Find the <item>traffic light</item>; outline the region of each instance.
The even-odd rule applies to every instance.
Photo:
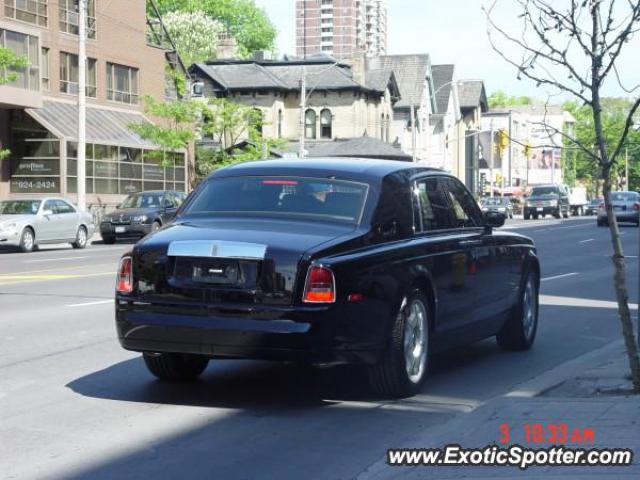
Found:
[[[526,158],[530,158],[532,149],[530,145],[528,143],[524,145],[524,154]]]
[[[503,129],[499,129],[501,130],[498,130],[498,143],[500,151],[504,151],[509,147],[510,141],[509,136],[507,131]]]

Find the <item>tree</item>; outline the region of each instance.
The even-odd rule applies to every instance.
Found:
[[[533,81],[539,87],[549,88],[556,94],[570,95],[573,100],[586,107],[590,120],[593,143],[585,143],[575,136],[561,131],[543,122],[548,131],[562,136],[565,141],[588,158],[603,184],[603,194],[609,221],[609,229],[613,252],[614,282],[619,316],[635,392],[640,394],[640,361],[629,308],[625,258],[617,222],[611,202],[612,177],[634,124],[634,117],[640,106],[640,85],[629,90],[621,83],[620,56],[631,37],[640,27],[640,1],[617,2],[613,0],[566,0],[562,2],[551,2],[547,0],[512,0],[521,12],[517,21],[511,22],[512,31],[497,24],[494,17],[498,0],[494,0],[485,11],[488,23],[488,36],[494,51],[516,69],[518,78]],[[604,113],[603,88],[609,82],[614,82],[635,97],[629,106],[621,106],[622,130],[608,136],[606,131],[608,118]],[[519,51],[512,58],[506,52]]]
[[[526,96],[519,96],[521,97],[511,96],[507,95],[503,90],[498,90],[489,96],[488,101],[490,108],[495,108],[517,106],[530,105],[534,103],[534,99],[530,97]]]
[[[202,12],[186,12],[175,11],[167,13],[164,17],[163,21],[168,32],[175,44],[178,52],[186,65],[188,66],[194,63],[200,63],[216,57],[219,36],[223,28],[221,24]]]
[[[10,83],[16,80],[18,76],[16,72],[20,69],[25,69],[28,65],[28,60],[24,57],[19,56],[9,49],[0,48],[0,86]],[[0,148],[0,160],[2,160],[10,154],[9,150]]]
[[[163,16],[170,12],[201,12],[221,23],[235,39],[238,44],[239,54],[243,57],[250,56],[255,50],[274,50],[277,31],[264,10],[256,5],[253,0],[157,0],[158,9]]]
[[[142,138],[151,142],[160,147],[158,154],[162,159],[167,151],[174,151],[187,150],[187,176],[190,188],[195,185],[195,173],[193,166],[192,146],[197,134],[196,127],[202,115],[202,102],[180,100],[165,102],[159,102],[150,96],[144,96],[142,100],[145,106],[145,111],[153,117],[159,119],[159,123],[146,122],[129,124],[129,129],[136,133]]]

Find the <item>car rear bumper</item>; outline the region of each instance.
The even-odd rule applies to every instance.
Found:
[[[562,210],[556,206],[550,207],[552,206],[547,206],[543,207],[525,207],[523,211],[526,216],[526,214],[535,215],[552,215],[557,213]]]
[[[303,361],[325,364],[342,364],[346,363],[375,364],[381,352],[381,343],[380,339],[354,337],[353,328],[341,321],[342,315],[333,307],[261,307],[257,309],[244,307],[232,313],[189,314],[158,310],[153,306],[117,301],[116,310],[116,323],[119,340],[123,348],[134,351],[163,353],[167,352],[205,355],[215,358],[237,358],[288,361]],[[369,333],[363,332],[361,337],[367,337]]]
[[[101,236],[124,238],[129,237],[142,237],[147,235],[151,232],[152,226],[151,224],[138,224],[118,225],[114,225],[110,223],[102,223],[100,226],[100,232]]]
[[[628,210],[626,211],[615,211],[616,219],[620,222],[625,222],[638,223],[640,220],[640,212],[633,210]],[[608,215],[606,211],[600,211],[598,214],[598,219],[601,221],[607,221]]]

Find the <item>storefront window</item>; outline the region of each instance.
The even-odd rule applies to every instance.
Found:
[[[60,193],[60,163],[59,158],[60,144],[59,140],[50,137],[47,131],[39,130],[24,130],[14,129],[12,133],[11,143],[12,147],[11,174],[11,183],[10,188],[12,193]]]

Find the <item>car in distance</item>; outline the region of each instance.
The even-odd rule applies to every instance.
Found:
[[[513,219],[514,211],[511,201],[508,197],[486,197],[481,200],[481,209],[483,213],[489,212],[490,211],[499,212],[505,215],[508,219]]]
[[[636,192],[611,192],[610,199],[612,207],[618,222],[627,223],[633,223],[637,226],[640,226],[640,195]],[[607,226],[609,222],[606,208],[603,203],[598,209],[597,218],[597,226]]]
[[[219,170],[208,177],[183,205],[175,222],[139,242],[121,258],[117,276],[115,317],[119,340],[124,349],[141,352],[151,374],[168,381],[195,380],[213,358],[242,358],[310,362],[323,365],[360,363],[368,373],[371,386],[379,394],[392,397],[411,396],[420,390],[432,353],[494,336],[505,349],[526,350],[532,346],[537,328],[540,269],[534,242],[525,236],[493,230],[504,224],[505,215],[495,212],[482,213],[475,199],[458,179],[443,172],[394,161],[359,159],[317,159],[244,163]]]
[[[30,252],[40,245],[48,244],[71,243],[74,248],[81,249],[85,248],[95,229],[92,215],[79,209],[65,199],[59,198],[45,198],[43,199],[20,199],[0,201],[0,246],[10,246],[19,248],[23,252]]]
[[[585,212],[584,212],[586,216],[592,216],[597,215],[599,207],[604,204],[604,199],[601,197],[594,199],[591,200],[585,209]]]
[[[186,193],[174,191],[149,191],[131,194],[117,207],[115,211],[103,217],[100,226],[100,234],[105,244],[114,244],[118,238],[139,238],[157,230],[174,219],[178,209],[186,197]]]
[[[540,185],[534,186],[525,201],[523,212],[525,220],[534,219],[548,215],[552,215],[556,218],[569,218],[570,208],[569,196],[564,185],[548,184],[550,185]]]

